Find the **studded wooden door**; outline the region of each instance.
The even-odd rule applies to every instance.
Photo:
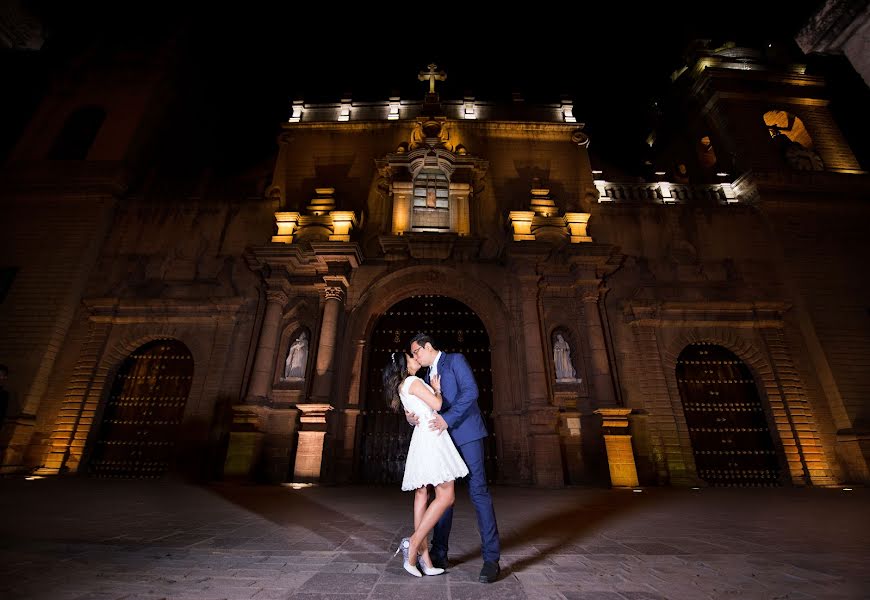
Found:
[[[751,373],[745,364],[730,351],[718,345],[700,343],[687,346],[677,360],[676,375],[699,477],[711,485],[751,487],[779,485],[780,477],[779,459],[770,433],[766,416]]]
[[[92,476],[110,478],[160,478],[168,469],[181,423],[193,376],[193,358],[188,349],[178,340],[162,339],[141,346],[124,361],[117,374],[103,413],[99,430],[88,465],[88,471]]]
[[[423,331],[431,335],[441,351],[462,353],[467,359],[479,386],[479,404],[490,435],[485,439],[487,476],[490,481],[495,481],[497,463],[495,433],[492,422],[493,390],[489,338],[481,320],[469,307],[450,297],[434,296],[414,296],[399,302],[382,315],[376,324],[369,345],[365,407],[362,414],[357,456],[357,472],[359,480],[369,483],[401,484],[406,454],[413,429],[406,421],[404,416],[392,412],[383,397],[381,372],[390,359],[390,353],[404,351],[415,334]]]

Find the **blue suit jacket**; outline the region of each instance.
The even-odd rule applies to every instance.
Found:
[[[450,354],[442,352],[437,367],[438,373],[441,377],[442,407],[439,412],[449,426],[448,431],[455,444],[460,445],[483,438],[488,435],[478,404],[478,388],[472,372],[465,357],[458,353]]]

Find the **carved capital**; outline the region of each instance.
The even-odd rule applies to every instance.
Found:
[[[283,307],[288,303],[289,299],[288,295],[282,290],[267,290],[266,295],[268,303],[277,303]]]
[[[342,287],[338,286],[329,286],[324,289],[324,300],[337,300],[340,302],[344,302],[345,291]]]

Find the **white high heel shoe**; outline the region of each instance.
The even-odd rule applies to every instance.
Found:
[[[403,567],[408,573],[416,577],[422,577],[422,575],[416,566],[412,565],[409,560],[409,551],[410,545],[409,538],[403,538],[394,554],[395,557],[400,552],[402,552],[403,558]]]
[[[435,576],[443,574],[446,570],[442,568],[436,568],[432,566],[425,563],[422,557],[422,554],[418,554],[418,564],[419,568],[425,575],[430,576]]]

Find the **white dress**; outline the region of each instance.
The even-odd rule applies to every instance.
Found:
[[[416,380],[432,390],[423,380],[415,376],[408,376],[400,386],[400,398],[405,410],[415,413],[419,418],[419,424],[414,429],[408,450],[402,487],[403,491],[415,490],[428,484],[435,485],[466,476],[469,471],[457,450],[449,434],[431,430],[428,425],[435,415],[435,411],[422,400],[409,391],[411,384]]]

